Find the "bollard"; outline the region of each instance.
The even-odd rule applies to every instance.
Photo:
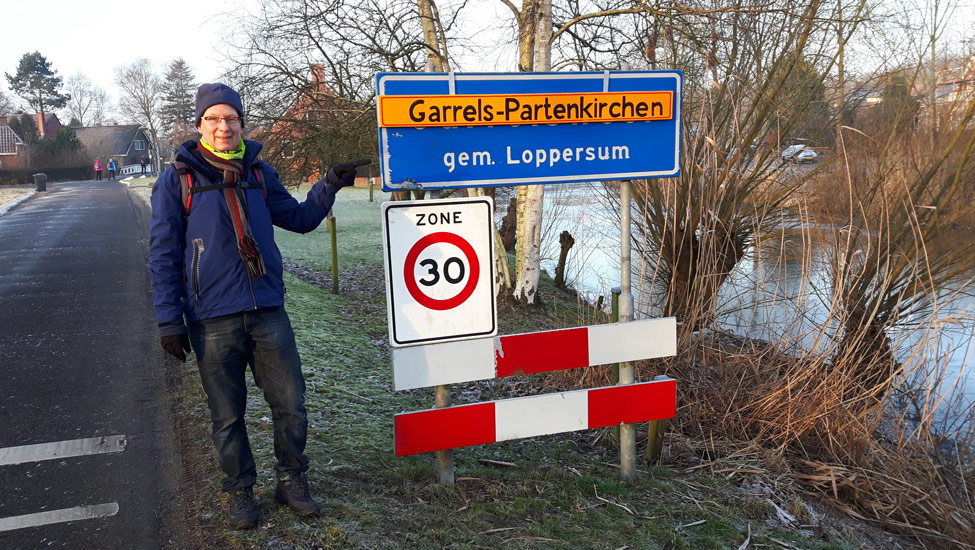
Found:
[[[38,173],[33,175],[37,192],[42,192],[46,191],[46,187],[47,177],[45,173]]]

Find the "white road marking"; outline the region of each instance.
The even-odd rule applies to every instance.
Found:
[[[0,466],[65,458],[123,451],[126,445],[126,435],[89,438],[14,447],[0,448]]]
[[[0,519],[0,532],[65,522],[82,520],[113,516],[119,512],[119,506],[117,502],[96,505],[77,507],[9,517]]]

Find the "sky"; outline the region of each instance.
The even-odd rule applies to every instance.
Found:
[[[220,60],[230,52],[225,45],[234,30],[230,11],[256,13],[262,0],[235,0],[229,3],[206,0],[168,0],[156,2],[138,3],[127,0],[0,0],[0,91],[26,109],[26,104],[10,91],[4,73],[14,74],[23,54],[39,51],[64,80],[80,72],[106,91],[114,105],[118,99],[115,72],[117,67],[128,65],[141,58],[148,58],[159,74],[163,74],[167,64],[177,58],[183,58],[193,71],[197,83],[217,81],[224,71]],[[510,16],[498,1],[474,0],[468,8],[478,15],[470,16],[475,22],[471,37],[486,44],[499,39],[484,29],[484,21],[507,20]],[[459,62],[458,70],[513,71],[514,52],[505,51],[493,65],[487,61],[492,55]],[[955,0],[959,5],[951,18],[956,34],[972,37],[973,0]],[[109,114],[117,116],[113,107]]]
[[[231,30],[220,21],[226,21],[228,6],[246,9],[257,5],[257,0],[236,0],[230,3],[201,0],[171,0],[141,3],[128,0],[0,0],[3,15],[0,20],[0,74],[15,74],[21,56],[38,50],[64,80],[80,72],[108,93],[114,104],[118,98],[114,76],[116,67],[128,65],[141,58],[148,58],[161,75],[166,65],[181,56],[193,70],[197,82],[215,81],[223,72],[218,63],[224,53],[219,42]],[[0,78],[0,91],[17,102],[21,100],[10,91],[6,76]]]
[[[64,81],[80,72],[107,92],[113,105],[118,101],[115,69],[143,58],[150,59],[158,74],[164,74],[166,66],[178,57],[184,59],[193,71],[197,83],[218,81],[224,71],[219,62],[230,51],[222,44],[233,31],[231,10],[257,14],[262,0],[234,0],[230,2],[214,2],[210,0],[170,0],[140,3],[129,0],[0,0],[0,91],[26,110],[26,104],[10,90],[5,74],[14,74],[23,54],[39,51]],[[488,18],[495,18],[501,2],[476,0],[472,9]],[[488,65],[481,59],[461,69],[502,70]],[[474,36],[486,40],[480,25]],[[119,116],[113,106],[109,112],[109,119]]]

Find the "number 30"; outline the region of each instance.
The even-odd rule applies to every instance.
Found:
[[[466,270],[463,262],[458,257],[451,257],[444,262],[443,272],[443,276],[446,281],[451,284],[459,284],[464,278]],[[438,263],[432,259],[427,259],[418,263],[427,268],[431,279],[419,279],[418,282],[428,287],[436,285],[440,279],[440,275]],[[456,264],[458,273],[456,277],[452,277],[450,273],[451,264]]]

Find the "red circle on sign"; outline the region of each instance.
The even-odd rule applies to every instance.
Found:
[[[479,275],[479,263],[473,247],[463,238],[457,234],[445,232],[439,232],[424,236],[412,246],[406,257],[404,267],[404,279],[408,290],[412,297],[421,305],[430,309],[441,311],[452,309],[460,305],[472,295],[475,289]],[[441,242],[454,245],[463,252],[468,262],[470,273],[468,282],[458,294],[451,298],[443,300],[432,298],[424,293],[419,287],[416,282],[414,273],[417,260],[421,252],[430,246]]]

